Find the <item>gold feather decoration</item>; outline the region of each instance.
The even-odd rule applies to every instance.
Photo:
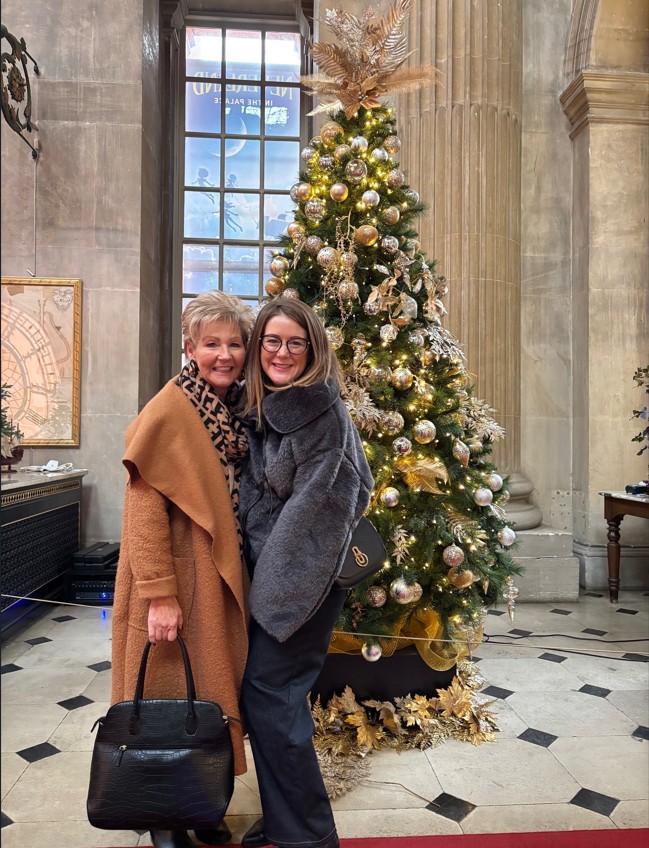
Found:
[[[442,461],[437,459],[422,459],[406,456],[397,460],[396,464],[406,483],[414,491],[421,491],[439,495],[443,493],[440,487],[440,482],[447,483],[449,478],[447,469]]]
[[[393,0],[385,16],[378,19],[372,7],[368,7],[360,19],[342,9],[326,10],[325,22],[335,37],[334,43],[315,42],[311,46],[311,55],[320,73],[300,78],[311,94],[317,95],[324,101],[308,114],[313,115],[325,111],[342,108],[349,119],[361,107],[372,109],[381,105],[379,98],[391,94],[408,91],[438,80],[438,72],[431,64],[408,68],[400,68],[413,51],[408,52],[405,26],[410,9],[410,0]]]

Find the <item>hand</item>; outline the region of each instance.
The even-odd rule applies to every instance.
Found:
[[[148,633],[149,641],[154,645],[159,641],[176,641],[178,629],[182,629],[183,623],[182,610],[175,595],[150,599],[148,622]]]

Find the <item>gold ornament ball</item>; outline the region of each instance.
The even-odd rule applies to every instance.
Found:
[[[380,310],[380,304],[378,300],[375,300],[371,302],[365,302],[363,305],[363,310],[367,315],[371,317],[377,315]]]
[[[360,182],[367,176],[367,165],[360,159],[353,159],[349,161],[345,167],[345,175],[349,181],[355,184]]]
[[[322,267],[326,269],[329,268],[337,262],[339,257],[338,251],[334,247],[328,246],[324,246],[318,251],[316,259],[317,263]]]
[[[422,352],[422,361],[424,365],[428,365],[432,364],[435,359],[435,354],[431,349],[427,349]]]
[[[381,340],[385,343],[389,343],[393,341],[397,338],[398,334],[398,329],[391,324],[386,324],[381,327],[379,332]]]
[[[281,294],[281,296],[287,299],[298,300],[300,299],[298,291],[296,289],[291,287],[286,287]]]
[[[340,162],[352,154],[352,150],[350,146],[345,144],[343,144],[336,147],[333,154],[335,159]]]
[[[320,135],[315,135],[317,136],[312,137],[309,143],[310,146],[314,147],[318,147],[322,143],[322,139]]]
[[[467,570],[459,573],[452,568],[448,575],[449,578],[455,587],[461,590],[469,587],[474,582],[475,576],[471,571]]]
[[[289,267],[289,262],[284,256],[274,256],[269,263],[269,269],[272,274],[277,277],[280,277],[288,271]]]
[[[361,649],[361,652],[364,659],[369,662],[374,662],[379,660],[382,655],[382,650],[379,644],[373,643],[364,643]]]
[[[371,246],[377,242],[379,235],[378,230],[373,225],[362,225],[355,229],[354,236],[354,240],[358,243],[366,247]]]
[[[395,435],[403,429],[404,425],[404,418],[399,412],[391,411],[383,415],[381,420],[383,428],[388,435]]]
[[[464,551],[458,546],[454,544],[448,546],[443,550],[442,555],[443,560],[447,566],[454,568],[458,567],[464,562],[465,556]]]
[[[397,489],[392,487],[386,487],[382,492],[380,497],[381,503],[385,506],[389,508],[393,508],[397,506],[399,502],[399,493]]]
[[[342,134],[343,129],[341,125],[334,121],[329,121],[322,125],[320,132],[320,137],[323,143],[328,146],[331,146],[335,144],[338,137]]]
[[[408,390],[412,385],[414,377],[411,371],[403,366],[394,370],[392,374],[392,383],[394,387],[400,390]]]
[[[403,172],[399,169],[394,169],[389,172],[386,178],[386,182],[389,187],[394,189],[400,187],[404,184],[405,180],[405,176]]]
[[[405,195],[410,205],[415,205],[419,203],[420,197],[417,191],[413,189],[409,189],[405,191]]]
[[[345,300],[350,300],[358,297],[359,291],[358,285],[353,281],[343,281],[338,288],[338,293],[341,298]]]
[[[429,384],[424,382],[420,382],[417,387],[417,393],[422,399],[425,403],[432,404],[435,398],[435,392],[433,387]]]
[[[411,585],[412,593],[412,602],[416,603],[420,600],[423,594],[423,589],[421,585],[417,582]]]
[[[288,225],[287,230],[288,235],[294,240],[295,240],[304,234],[304,226],[297,222],[293,222]]]
[[[297,184],[296,192],[295,192],[299,200],[304,202],[310,200],[313,195],[313,186],[309,183],[305,182],[301,182]]]
[[[340,257],[341,263],[343,267],[349,269],[353,269],[356,265],[358,261],[358,257],[356,255],[353,251],[347,251],[342,253]]]
[[[387,224],[391,226],[397,223],[400,219],[400,211],[397,207],[393,206],[388,206],[382,213],[382,220]]]
[[[463,467],[467,467],[470,459],[470,450],[462,441],[456,440],[453,445],[452,452],[455,459],[461,463]],[[484,491],[490,491],[489,489]]]
[[[267,281],[265,285],[265,290],[267,294],[274,297],[280,294],[285,288],[285,284],[283,280],[279,278],[275,277],[270,277]]]
[[[421,444],[428,444],[434,440],[436,436],[436,427],[430,420],[422,419],[417,421],[413,427],[413,434],[416,441]]]
[[[371,367],[370,371],[370,380],[374,383],[384,382],[386,383],[390,382],[392,373],[391,369],[385,365],[379,365]],[[386,415],[397,415],[400,413],[386,413]],[[399,429],[404,425],[402,423]]]
[[[304,244],[304,248],[307,252],[312,255],[316,255],[324,246],[324,242],[320,237],[315,235],[311,235],[306,238]]]
[[[328,337],[333,349],[336,350],[340,348],[344,342],[344,335],[340,327],[334,326],[330,326],[325,328],[325,332]]]
[[[387,597],[387,593],[384,588],[375,585],[369,587],[366,593],[366,597],[368,605],[374,608],[380,608],[386,603]]]
[[[391,135],[386,138],[383,143],[383,146],[386,151],[391,154],[395,154],[399,152],[401,148],[401,142],[399,138],[395,135]]]
[[[307,218],[312,221],[320,221],[326,215],[326,205],[325,201],[319,198],[315,198],[308,201],[305,205],[304,212]]]
[[[333,200],[337,202],[342,202],[346,200],[349,194],[349,190],[347,185],[343,183],[334,183],[330,189],[330,195]]]

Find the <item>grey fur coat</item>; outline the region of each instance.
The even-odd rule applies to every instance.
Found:
[[[263,430],[258,432],[254,416],[249,423],[250,454],[241,481],[240,511],[249,568],[254,569],[249,604],[251,615],[265,631],[281,642],[296,632],[316,611],[327,596],[341,567],[352,532],[368,506],[373,480],[356,430],[335,386],[323,383],[308,387],[296,387],[267,395],[262,403]]]

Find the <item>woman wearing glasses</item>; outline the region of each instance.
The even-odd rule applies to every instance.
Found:
[[[341,377],[338,363],[320,320],[310,308],[299,301],[279,297],[260,309],[250,344],[246,367],[247,408],[250,455],[242,477],[241,514],[249,569],[251,573],[249,654],[242,688],[242,707],[253,750],[264,816],[243,836],[243,847],[274,845],[283,848],[336,848],[340,844],[312,742],[313,726],[307,696],[322,667],[332,631],[347,594],[334,583],[354,527],[367,507],[373,482],[359,436],[340,397]]]

